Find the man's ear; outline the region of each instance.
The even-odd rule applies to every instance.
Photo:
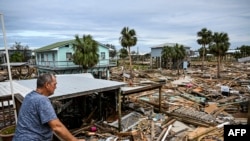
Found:
[[[48,88],[49,84],[47,81],[45,84],[45,88]]]

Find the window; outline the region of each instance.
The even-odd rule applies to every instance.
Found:
[[[101,59],[105,59],[105,52],[101,52]]]
[[[67,52],[66,55],[66,60],[69,61],[73,60],[73,57],[71,52]]]
[[[40,59],[40,54],[38,54],[37,56],[37,60],[39,63]]]
[[[55,53],[52,53],[52,61],[55,61]]]
[[[44,54],[42,52],[41,57],[41,61],[44,61]]]

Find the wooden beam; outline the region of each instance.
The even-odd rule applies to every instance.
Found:
[[[135,89],[130,90],[122,91],[122,95],[127,95],[140,92],[151,90],[159,88],[161,88],[163,84],[157,83],[155,84],[154,84],[147,86],[141,88]]]
[[[159,87],[159,112],[161,112],[161,106],[162,108],[161,103],[162,95],[161,91],[161,87]]]
[[[250,125],[250,98],[248,101],[248,117],[247,124]]]
[[[118,129],[120,133],[122,131],[121,120],[121,92],[120,88],[118,94],[117,92],[118,96]]]

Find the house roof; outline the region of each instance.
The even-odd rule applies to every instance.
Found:
[[[91,94],[97,92],[101,92],[118,89],[122,86],[126,85],[126,83],[122,82],[113,81],[100,79],[95,79],[91,74],[87,73],[85,74],[72,74],[56,75],[57,79],[57,88],[54,93],[54,94],[49,97],[51,99],[65,99],[79,96]],[[27,93],[31,91],[36,89],[36,79],[30,79],[28,80],[17,80],[13,81],[13,85],[14,93],[18,93],[25,97]],[[8,82],[0,82],[0,87],[1,91],[0,92],[0,96],[9,95],[11,94],[10,87],[10,83]]]
[[[240,50],[234,49],[233,50],[229,50],[225,53],[233,53],[240,52]]]
[[[15,81],[12,81],[13,91],[14,94],[18,93],[22,95],[24,95],[31,91],[32,91],[32,89],[24,86],[20,84]],[[1,89],[0,93],[0,97],[2,96],[11,95],[11,89],[10,82],[8,81],[4,81],[6,82],[0,82],[0,89]]]
[[[38,52],[49,51],[58,47],[61,47],[68,44],[73,44],[75,41],[75,39],[71,39],[73,40],[68,40],[54,43],[40,48],[34,50],[34,52]],[[104,46],[102,47],[109,48],[107,46],[98,42],[97,42],[100,46]]]
[[[69,44],[71,44],[75,42],[75,40],[66,40],[68,41],[63,41],[54,43],[40,48],[34,50],[34,52],[48,51],[56,48],[59,47]]]
[[[12,62],[10,63],[9,63],[11,67],[17,67],[24,66],[28,66],[28,62]],[[3,63],[5,64],[0,64],[0,66],[6,66],[4,67],[8,66],[8,63]]]
[[[177,44],[179,43],[163,43],[165,44],[161,44],[150,47],[151,48],[161,48],[165,46],[168,46],[173,47]],[[183,45],[185,48],[192,48],[190,47]],[[179,45],[181,45],[180,43]]]

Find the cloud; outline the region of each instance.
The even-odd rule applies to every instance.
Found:
[[[76,34],[80,35],[89,34],[96,40],[105,44],[112,44],[121,49],[119,42],[120,32],[125,25],[136,30],[138,41],[137,45],[133,49],[139,48],[144,52],[150,51],[150,47],[158,44],[167,43],[180,43],[192,47],[192,49],[197,49],[200,47],[197,43],[197,32],[205,27],[215,32],[226,32],[229,36],[232,48],[243,45],[250,45],[250,38],[248,30],[250,29],[250,2],[247,0],[212,0],[208,1],[204,0],[158,0],[154,1],[150,0],[129,0],[125,1],[109,0],[102,1],[92,0],[55,0],[51,1],[47,0],[38,0],[34,1],[26,0],[14,0],[8,1],[4,0],[0,0],[0,13],[4,13],[4,19],[8,44],[8,46],[12,46],[16,41],[34,47],[40,47],[64,40],[73,39]],[[0,39],[0,47],[4,45]]]

